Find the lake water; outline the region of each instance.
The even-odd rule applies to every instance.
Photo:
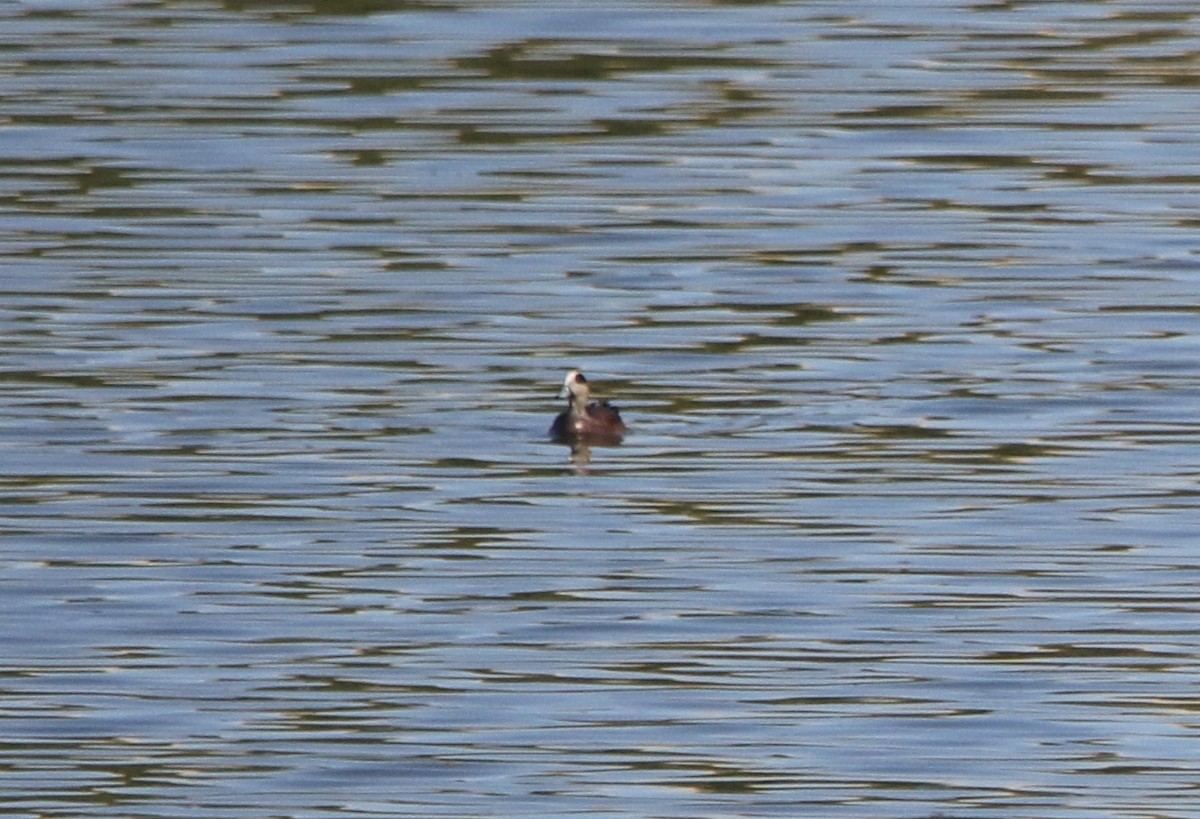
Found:
[[[902,819],[1192,818],[1200,814],[1200,492],[1200,105],[1200,9],[1183,2],[617,2],[159,1],[29,0],[0,8],[0,459],[0,817],[840,817]],[[545,439],[565,371],[577,365],[631,426],[623,445],[572,452]]]

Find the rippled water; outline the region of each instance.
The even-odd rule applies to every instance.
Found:
[[[0,533],[0,815],[163,817],[523,816],[1194,817],[1200,812],[1195,770],[1200,745],[1197,451],[1200,113],[1195,95],[1200,14],[1185,3],[752,3],[334,2],[45,2],[0,9],[0,456],[4,465]],[[632,430],[624,445],[574,453],[545,439],[564,372],[575,365],[621,407]]]

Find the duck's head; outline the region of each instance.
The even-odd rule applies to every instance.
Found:
[[[572,370],[565,376],[563,387],[559,396],[561,398],[570,398],[574,402],[579,402],[586,403],[589,393],[589,386],[587,380],[581,371],[577,370]]]

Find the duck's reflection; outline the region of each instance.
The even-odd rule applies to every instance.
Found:
[[[555,442],[570,448],[569,461],[578,466],[590,463],[593,448],[618,447],[622,442],[622,436],[580,435],[562,435],[551,437]]]
[[[591,447],[586,441],[580,440],[576,440],[569,443],[571,450],[569,460],[578,467],[590,463],[591,457]]]

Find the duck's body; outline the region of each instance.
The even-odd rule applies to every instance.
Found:
[[[568,407],[556,417],[549,430],[550,436],[556,440],[567,441],[580,438],[601,441],[617,441],[624,435],[627,429],[620,416],[618,409],[603,400],[589,401],[589,386],[587,380],[579,370],[573,370],[566,375],[560,397],[568,398]]]

